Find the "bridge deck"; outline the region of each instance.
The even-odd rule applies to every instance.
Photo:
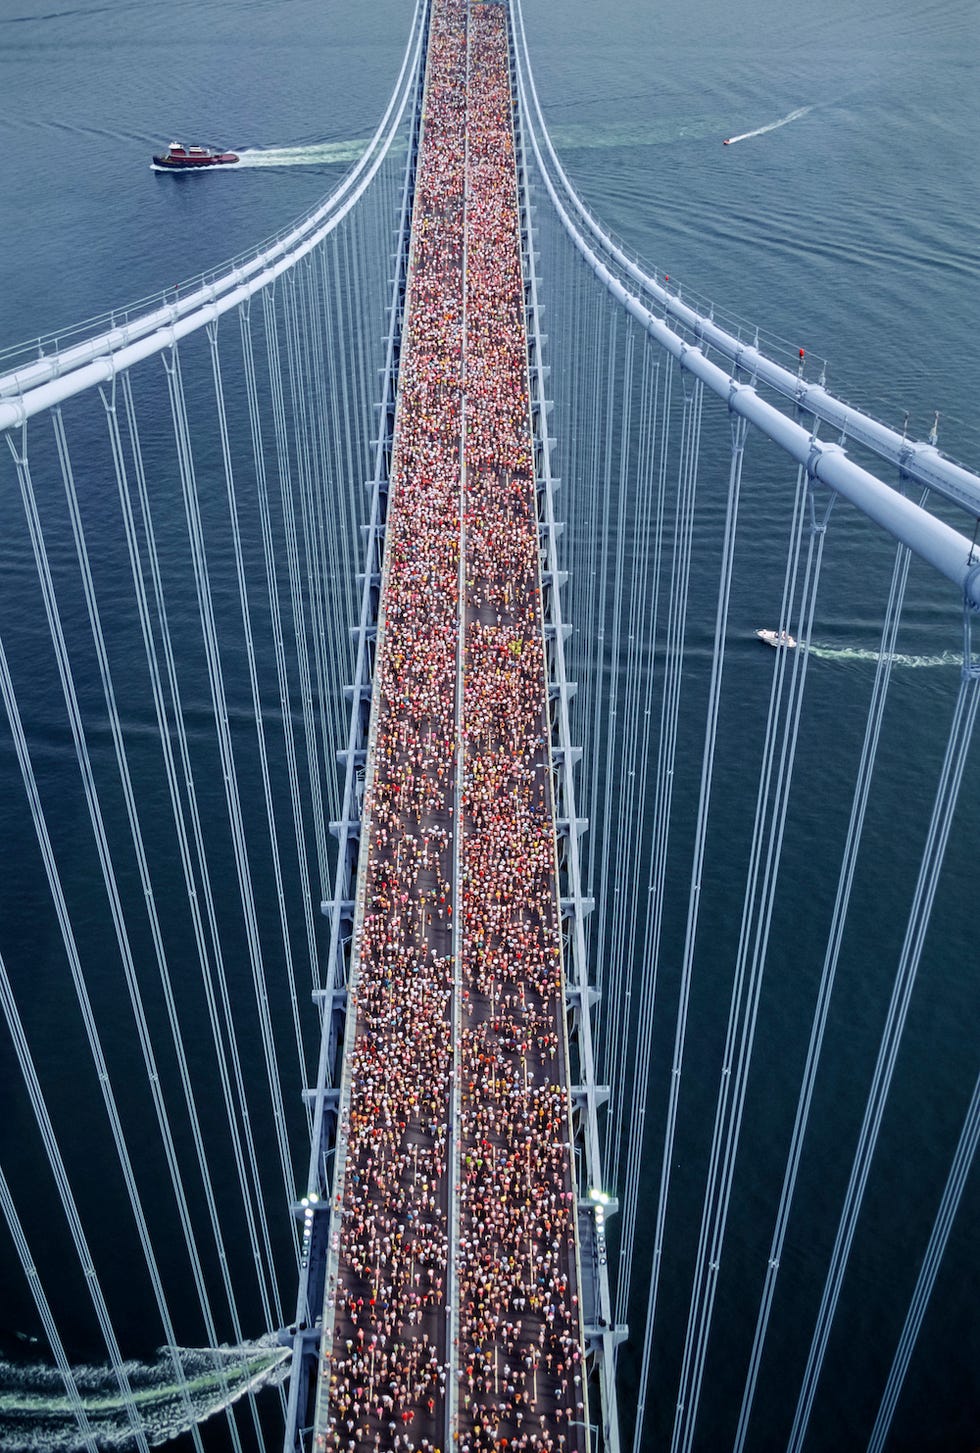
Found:
[[[337,1168],[316,1437],[321,1449],[584,1449],[587,1442],[563,984],[539,563],[505,10],[496,4],[437,0],[433,5],[379,625]]]

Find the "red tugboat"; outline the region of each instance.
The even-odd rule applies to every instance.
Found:
[[[211,148],[200,146],[185,146],[178,142],[172,142],[166,154],[156,155],[151,159],[153,167],[166,170],[195,170],[239,162],[239,156],[231,152],[219,152]]]

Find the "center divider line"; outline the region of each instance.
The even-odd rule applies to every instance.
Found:
[[[458,1429],[459,1368],[458,1363],[459,1315],[458,1249],[459,1233],[459,1177],[461,1146],[460,1125],[461,1103],[462,959],[463,945],[462,878],[462,807],[465,767],[465,754],[462,730],[463,719],[465,640],[465,523],[463,512],[465,499],[465,395],[461,410],[460,545],[459,581],[460,601],[456,692],[457,740],[454,819],[453,882],[454,916],[453,939],[453,988],[451,1008],[451,1029],[453,1056],[450,1086],[450,1111],[447,1165],[450,1177],[449,1196],[447,1290],[447,1449],[452,1449]]]

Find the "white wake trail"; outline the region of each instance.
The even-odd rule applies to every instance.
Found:
[[[160,1349],[156,1362],[125,1364],[134,1404],[140,1414],[148,1442],[155,1446],[168,1441],[250,1393],[287,1376],[291,1351],[272,1334],[237,1347]],[[0,1453],[73,1453],[81,1444],[73,1408],[57,1370],[46,1365],[26,1365],[0,1361]],[[74,1380],[100,1449],[124,1451],[133,1447],[133,1433],[113,1370],[105,1366],[72,1368]],[[184,1378],[175,1382],[173,1358],[178,1357]]]
[[[900,653],[895,653],[892,658],[893,664],[898,668],[924,669],[956,666],[962,668],[963,654],[953,651],[946,651],[937,655],[919,655]],[[877,650],[853,647],[837,647],[812,643],[807,650],[809,654],[821,659],[828,660],[877,663],[881,656]]]
[[[808,114],[813,108],[812,104],[797,109],[777,120],[768,124],[750,131],[728,138],[724,144],[730,145],[768,133],[788,124]]]
[[[367,145],[367,140],[346,140],[276,148],[251,148],[239,151],[239,166],[248,168],[301,166],[339,164],[350,164],[359,159]]]

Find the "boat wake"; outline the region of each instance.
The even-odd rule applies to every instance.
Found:
[[[282,1380],[287,1373],[291,1349],[280,1345],[274,1334],[238,1346],[213,1349],[161,1348],[155,1362],[127,1362],[125,1369],[148,1443],[158,1446],[226,1408],[246,1394]],[[70,1453],[84,1444],[75,1414],[59,1372],[51,1366],[0,1361],[0,1453]],[[133,1429],[113,1370],[107,1366],[83,1366],[72,1369],[93,1438],[100,1450],[123,1450],[134,1446]],[[175,1359],[184,1373],[183,1387],[175,1374]]]
[[[806,115],[814,108],[812,104],[792,111],[785,116],[771,123],[747,132],[726,139],[724,145],[730,145],[760,136],[780,128]]]
[[[952,651],[947,651],[937,655],[920,655],[897,653],[892,658],[894,666],[906,669],[921,669],[943,667],[962,667],[962,654]],[[877,663],[881,657],[881,653],[876,650],[864,648],[823,646],[811,643],[808,649],[808,654],[824,660]]]
[[[279,167],[349,164],[359,159],[367,145],[367,141],[357,139],[317,143],[287,147],[253,148],[238,151],[240,168]]]
[[[723,122],[719,115],[705,116],[692,116],[664,119],[655,124],[591,123],[568,123],[556,125],[551,131],[552,140],[559,152],[574,150],[601,150],[621,148],[662,146],[701,141],[716,141],[719,127]]]

